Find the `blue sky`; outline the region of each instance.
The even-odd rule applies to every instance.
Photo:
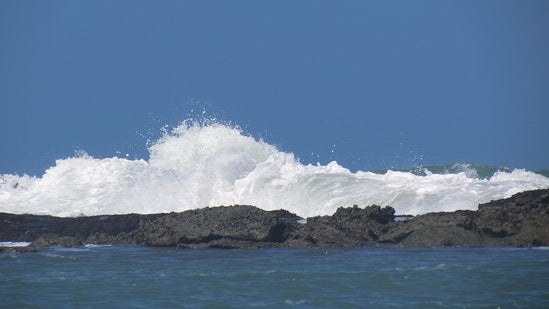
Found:
[[[119,152],[146,159],[146,137],[158,137],[162,124],[174,124],[188,116],[191,110],[205,107],[209,113],[239,125],[247,132],[298,156],[303,162],[324,163],[334,160],[354,170],[451,163],[461,161],[532,169],[549,168],[549,1],[172,1],[3,1],[0,6],[0,173],[40,174],[57,159],[71,156],[76,149],[83,149],[95,157],[110,157]]]

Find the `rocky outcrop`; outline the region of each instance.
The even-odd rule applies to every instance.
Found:
[[[221,248],[234,248],[272,246],[285,242],[291,232],[297,228],[299,217],[285,210],[271,211],[265,211],[255,207],[236,205],[238,206],[206,208],[177,213],[166,214],[142,226],[135,234],[138,243],[154,246],[172,246],[198,248],[202,247]]]
[[[34,247],[0,247],[0,254],[3,253],[9,254],[18,253],[28,253],[35,252],[38,250]]]
[[[294,230],[286,244],[291,246],[304,247],[346,247],[369,246],[376,245],[380,237],[385,234],[393,222],[395,210],[390,207],[381,208],[380,206],[375,205],[362,209],[355,205],[351,208],[339,208],[334,215],[308,218],[307,223]]]
[[[63,218],[48,216],[26,215],[0,214],[0,241],[4,240],[30,242],[35,246],[78,246],[89,243],[102,244],[136,244],[136,240],[134,236],[135,231],[162,215],[141,215],[137,214],[119,215],[94,216],[88,217]]]
[[[226,206],[198,209],[177,213],[146,215],[135,214],[66,218],[30,215],[19,215],[0,213],[0,241],[19,241],[32,242],[32,247],[53,246],[80,246],[86,244],[134,244],[152,246],[167,246],[185,248],[248,248],[271,247],[344,247],[389,246],[424,247],[453,246],[549,246],[549,189],[519,193],[510,198],[479,205],[478,211],[460,211],[444,213],[432,213],[396,221],[394,208],[379,206],[340,208],[331,216],[312,217],[305,220],[285,210],[267,211],[251,206]],[[12,249],[1,249],[5,252]]]
[[[479,205],[479,209],[475,211],[459,211],[444,213],[431,213],[393,224],[379,240],[380,243],[397,244],[401,246],[433,247],[440,246],[541,246],[549,245],[549,189],[518,193],[510,198]]]

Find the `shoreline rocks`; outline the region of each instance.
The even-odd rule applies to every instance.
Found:
[[[303,219],[285,210],[267,211],[251,206],[240,205],[213,207],[174,213],[143,215],[139,214],[114,215],[68,218],[0,213],[0,241],[32,242],[29,248],[19,252],[32,252],[35,248],[53,246],[71,247],[89,244],[128,244],[165,247],[192,248],[251,248],[274,247],[299,248],[312,247],[362,247],[385,246],[410,247],[438,247],[449,246],[472,247],[499,246],[549,246],[549,189],[520,192],[509,198],[481,204],[477,211],[463,211],[430,213],[414,217],[395,217],[393,208],[374,205],[363,208],[358,207],[340,208],[331,216],[320,216]],[[14,252],[13,249],[2,249],[0,252]]]

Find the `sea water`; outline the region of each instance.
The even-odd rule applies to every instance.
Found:
[[[356,204],[363,207],[373,204],[394,206],[396,213],[414,215],[438,211],[451,211],[459,209],[477,209],[479,203],[508,197],[522,191],[549,187],[549,177],[521,169],[497,168],[461,163],[429,168],[418,168],[407,171],[386,170],[381,172],[359,171],[353,172],[334,161],[327,164],[304,164],[291,153],[280,151],[274,146],[245,134],[237,127],[215,122],[185,121],[150,144],[148,159],[131,159],[116,157],[94,158],[83,152],[76,156],[58,160],[40,177],[8,174],[0,175],[0,212],[69,216],[136,213],[159,213],[222,205],[249,204],[268,210],[285,209],[304,217],[333,214],[338,207],[348,207]]]
[[[35,253],[0,254],[0,308],[38,307],[44,308],[100,307],[107,308],[202,307],[370,307],[432,308],[437,307],[466,308],[549,308],[549,249],[476,249],[472,248],[404,249],[400,248],[334,249],[184,250],[127,246],[88,246],[79,248],[44,248]],[[131,159],[118,157],[94,158],[82,152],[75,156],[58,160],[40,176],[0,174],[0,212],[75,216],[109,214],[171,212],[217,205],[250,204],[268,210],[284,208],[303,217],[333,214],[338,207],[356,204],[362,207],[373,204],[393,206],[398,214],[415,214],[462,209],[477,209],[479,203],[507,197],[522,191],[549,187],[549,178],[531,171],[460,163],[427,168],[421,167],[408,170],[362,171],[353,172],[334,161],[327,164],[304,164],[293,155],[244,133],[237,127],[215,122],[185,121],[149,145],[149,158]],[[27,246],[12,239],[1,239],[0,246]]]
[[[325,249],[190,250],[128,246],[89,246],[80,248],[48,248],[35,253],[13,254],[0,254],[0,308],[80,308],[195,308],[199,307],[220,308],[264,307],[387,308],[549,308],[549,250],[545,248],[466,248],[405,249],[400,248]]]

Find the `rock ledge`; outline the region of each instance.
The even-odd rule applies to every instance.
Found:
[[[459,211],[443,213],[432,213],[410,218],[395,218],[393,208],[374,205],[363,208],[358,207],[340,208],[331,216],[309,217],[306,222],[296,215],[285,210],[267,211],[251,206],[238,205],[207,208],[175,213],[145,215],[135,214],[64,218],[45,216],[0,213],[0,241],[32,242],[31,246],[23,249],[0,248],[0,252],[33,252],[37,247],[54,246],[81,246],[87,244],[133,244],[151,246],[164,246],[184,248],[250,248],[273,247],[357,247],[380,246],[425,247],[455,246],[468,247],[493,246],[549,246],[549,189],[521,192],[509,198],[479,205],[478,211]]]

